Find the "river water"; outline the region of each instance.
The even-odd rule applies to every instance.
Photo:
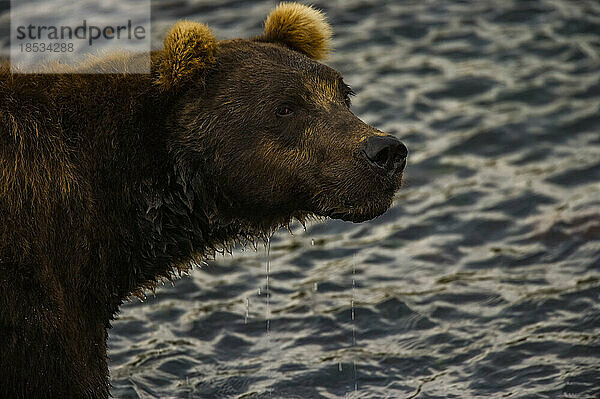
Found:
[[[600,398],[600,2],[571,0],[515,1],[395,1],[339,0],[315,3],[326,12],[335,32],[335,53],[327,63],[340,70],[357,93],[352,110],[370,124],[403,139],[411,150],[405,185],[390,211],[373,221],[357,224],[330,220],[279,232],[271,238],[269,260],[264,244],[218,257],[140,304],[137,299],[124,306],[109,335],[112,394],[118,398]],[[219,38],[247,37],[261,33],[261,24],[274,2],[158,0],[152,3],[155,42],[177,18],[186,17],[209,24]],[[270,270],[267,291],[265,269],[268,260]]]

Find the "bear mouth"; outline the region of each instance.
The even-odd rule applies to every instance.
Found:
[[[352,211],[348,212],[338,211],[332,212],[327,216],[333,219],[338,219],[343,221],[347,221],[355,223],[359,223],[367,221],[375,218],[379,216],[385,212],[385,209],[381,212],[375,213],[357,213]]]
[[[316,212],[320,216],[324,216],[335,219],[357,223],[368,221],[384,214],[392,204],[395,193],[397,191],[395,187],[391,187],[391,188],[378,192],[374,198],[354,204],[346,204],[325,209],[321,212]]]
[[[358,223],[364,222],[375,218],[381,215],[386,212],[389,207],[389,205],[382,206],[378,204],[373,205],[365,206],[354,209],[335,209],[328,212],[325,216],[330,217],[328,218],[336,219]]]
[[[400,171],[393,176],[383,176],[379,174],[370,174],[362,180],[354,182],[339,180],[334,184],[328,183],[312,199],[311,213],[317,216],[357,223],[368,221],[384,214],[392,204],[396,193],[401,188],[404,174]],[[341,186],[345,190],[340,190]]]

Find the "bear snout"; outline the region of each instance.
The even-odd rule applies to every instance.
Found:
[[[381,136],[377,135],[371,137],[364,141],[363,145],[362,152],[368,163],[372,165],[377,172],[391,177],[403,171],[406,165],[406,159],[408,154],[408,150],[404,143],[395,137],[390,135]]]

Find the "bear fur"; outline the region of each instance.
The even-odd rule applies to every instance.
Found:
[[[349,109],[350,90],[338,72],[318,62],[329,52],[332,31],[321,13],[313,8],[284,2],[267,18],[263,35],[251,39],[217,40],[207,26],[191,21],[177,22],[165,38],[164,47],[151,53],[152,74],[11,74],[9,64],[0,65],[0,343],[0,398],[108,398],[109,386],[106,346],[107,331],[122,302],[132,295],[138,295],[189,267],[190,262],[208,257],[241,241],[265,237],[281,226],[316,215],[359,221],[370,219],[386,211],[401,183],[402,172],[382,177],[358,155],[365,140],[384,134],[358,120]],[[135,62],[135,55],[100,59],[95,66],[109,71],[113,62]]]

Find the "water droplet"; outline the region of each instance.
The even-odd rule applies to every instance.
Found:
[[[313,239],[311,239],[311,245],[314,246],[315,244],[315,240]]]
[[[260,296],[262,293],[260,286],[258,289],[258,295]]]
[[[313,290],[314,292],[318,291],[318,282],[314,282],[313,286]]]
[[[338,364],[338,368],[339,372],[342,372],[343,368],[342,370],[342,364],[340,361]]]

